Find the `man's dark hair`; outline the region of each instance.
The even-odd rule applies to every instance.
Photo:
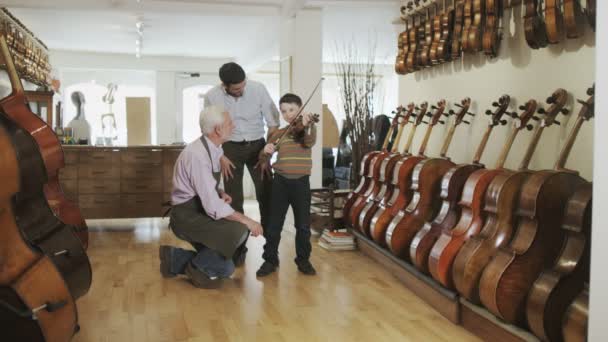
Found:
[[[220,79],[224,85],[229,86],[233,84],[237,84],[243,82],[246,77],[245,73],[242,67],[236,63],[230,62],[223,65],[222,66],[219,71],[219,75]]]
[[[294,104],[295,104],[301,107],[302,106],[302,102],[301,98],[297,95],[290,93],[286,93],[286,94],[282,96],[279,102],[279,104],[285,103]]]

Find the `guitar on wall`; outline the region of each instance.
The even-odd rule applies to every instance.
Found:
[[[560,227],[562,216],[555,213],[563,213],[568,201],[576,190],[586,182],[577,172],[565,169],[566,162],[582,124],[593,116],[594,106],[594,99],[592,94],[581,110],[553,170],[537,171],[528,178],[522,187],[516,212],[519,223],[513,239],[508,246],[502,247],[483,271],[479,285],[481,301],[491,313],[510,323],[523,323],[525,318],[525,302],[532,285],[544,269],[550,268],[558,255],[564,239],[564,232]]]
[[[475,303],[479,303],[478,286],[482,271],[496,253],[499,247],[509,243],[515,229],[515,210],[519,196],[519,192],[523,183],[532,173],[528,168],[529,164],[544,130],[556,123],[555,117],[562,112],[566,113],[564,108],[567,98],[566,90],[558,89],[546,100],[552,105],[548,110],[539,109],[538,112],[545,115],[534,133],[517,171],[503,169],[491,182],[486,192],[484,211],[486,215],[485,225],[479,234],[470,238],[459,251],[454,261],[452,276],[456,288],[462,296]],[[524,106],[520,106],[521,111],[534,113],[537,109],[537,102],[531,99]],[[528,129],[534,128],[531,124],[522,125],[518,120],[517,124]],[[539,120],[538,116],[531,119]]]

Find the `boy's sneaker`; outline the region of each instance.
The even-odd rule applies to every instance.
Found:
[[[171,272],[171,265],[172,255],[174,247],[169,246],[165,245],[161,245],[159,248],[160,270],[161,275],[165,278],[172,278],[177,275]]]
[[[265,261],[264,262],[261,266],[256,273],[256,276],[261,277],[267,276],[268,275],[276,271],[277,266],[269,262]]]
[[[310,262],[310,261],[307,260],[305,261],[296,262],[298,269],[300,272],[306,275],[316,275],[316,271]]]

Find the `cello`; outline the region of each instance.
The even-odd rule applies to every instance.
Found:
[[[449,230],[444,230],[439,237],[431,249],[428,262],[429,271],[433,277],[444,286],[452,289],[451,269],[453,261],[458,251],[464,242],[471,236],[477,233],[483,222],[484,217],[482,213],[483,195],[488,184],[496,172],[482,168],[478,168],[469,175],[464,184],[458,205],[460,208],[460,216],[457,224]],[[496,103],[492,104],[498,106],[494,114],[487,112],[485,113],[492,115],[490,125],[506,124],[506,120],[495,120],[505,114],[511,99],[505,95]],[[497,167],[501,167],[505,161],[511,146],[519,130],[514,129],[506,144],[504,146],[500,157],[497,162]]]
[[[410,246],[410,258],[413,264],[422,272],[428,272],[428,255],[432,246],[443,229],[448,229],[455,225],[460,214],[457,203],[465,181],[455,182],[453,177],[454,173],[454,169],[463,165],[459,165],[447,172],[441,183],[440,197],[442,201],[439,212],[432,222],[426,222],[424,226],[416,234]],[[461,108],[455,119],[464,121],[464,114],[475,115],[468,112],[471,102],[470,98],[464,98],[459,106]],[[487,136],[491,132],[491,128],[486,133]],[[474,168],[477,166],[472,166],[465,169]]]
[[[425,159],[417,163],[412,172],[411,181],[412,199],[405,210],[401,210],[393,219],[387,227],[385,239],[390,251],[396,256],[403,258],[408,258],[407,249],[414,235],[429,218],[436,214],[438,207],[437,198],[441,177],[453,164],[446,155],[449,146],[456,126],[454,125],[444,140],[444,144],[441,151],[440,158]],[[445,109],[445,99],[439,102],[438,107],[429,124],[431,127],[439,123],[444,123],[439,120]]]
[[[351,224],[350,219],[351,215],[350,214],[351,208],[360,195],[366,192],[370,184],[371,180],[369,176],[371,160],[378,154],[379,154],[386,150],[389,143],[390,138],[392,135],[393,127],[392,125],[385,138],[381,151],[372,151],[364,155],[360,163],[360,180],[358,185],[353,191],[349,193],[345,201],[343,208],[343,217],[347,224]]]
[[[32,248],[23,238],[22,233],[16,223],[12,199],[20,189],[20,184],[28,173],[20,176],[15,149],[3,125],[0,125],[0,178],[2,182],[0,189],[0,225],[2,229],[0,243],[0,329],[5,340],[12,341],[33,341],[61,342],[70,340],[77,329],[77,317],[75,303],[63,278],[49,257]],[[35,147],[35,143],[31,141],[30,147]]]
[[[34,114],[27,108],[22,85],[15,69],[13,75],[8,74],[11,78],[17,78],[18,82],[12,81],[14,93],[19,99],[10,98],[10,103],[6,101],[0,101],[0,106],[8,116],[21,127],[33,136],[39,146],[44,162],[48,180],[44,187],[44,192],[49,205],[60,220],[67,224],[75,227],[75,231],[85,248],[88,246],[88,237],[87,226],[80,212],[78,206],[67,200],[61,188],[58,177],[59,170],[65,166],[63,150],[57,137],[49,125],[40,118]],[[9,65],[10,54],[7,46],[3,48],[2,57],[5,64]],[[24,103],[17,103],[20,101]]]
[[[379,192],[381,185],[379,181],[380,173],[380,168],[383,160],[392,155],[387,146],[383,148],[383,152],[374,155],[370,162],[369,171],[367,175],[370,181],[368,186],[357,198],[352,205],[349,216],[348,221],[353,228],[358,229],[358,218],[360,213],[368,202],[372,200]],[[390,138],[398,125],[399,118],[403,107],[399,107],[393,119],[391,126],[387,135]],[[385,143],[389,141],[390,140],[386,140]]]
[[[394,167],[391,181],[394,186],[392,193],[387,201],[381,202],[378,209],[371,220],[369,229],[372,239],[381,246],[385,246],[385,235],[386,229],[394,216],[408,204],[412,198],[411,183],[411,176],[414,166],[421,160],[426,158],[424,154],[432,128],[432,126],[428,127],[418,155],[414,156],[409,153],[417,127],[422,124],[425,116],[427,116],[428,102],[424,102],[418,107],[414,107],[419,111],[416,117],[412,128],[410,131],[404,150],[403,156]]]
[[[378,208],[380,202],[388,200],[395,186],[388,180],[388,175],[391,175],[396,164],[403,156],[403,154],[397,152],[404,128],[409,122],[415,108],[415,104],[411,103],[405,113],[405,115],[402,115],[401,121],[397,136],[393,145],[392,154],[383,160],[380,166],[379,182],[381,183],[380,189],[376,197],[369,201],[368,202],[359,215],[355,228],[357,228],[368,237],[369,235],[369,225],[372,218]]]
[[[533,333],[543,340],[556,341],[562,340],[562,320],[569,306],[580,292],[584,290],[585,283],[589,282],[591,229],[592,191],[592,183],[584,183],[569,199],[564,216],[562,227],[566,235],[559,255],[552,268],[544,271],[535,281],[528,295],[526,307],[526,314],[528,325]]]
[[[568,157],[582,124],[593,116],[595,98],[591,95],[583,106],[557,161],[553,170],[537,171],[526,180],[521,190],[516,213],[519,223],[513,239],[508,246],[501,247],[482,273],[479,287],[481,303],[493,314],[510,323],[522,323],[525,315],[525,300],[533,284],[543,269],[551,267],[559,253],[564,237],[564,232],[559,228],[562,217],[555,213],[563,213],[569,198],[585,181],[575,172],[564,168]],[[588,91],[593,95],[593,88]]]
[[[485,194],[485,204],[484,211],[486,215],[486,223],[479,234],[470,238],[459,251],[454,261],[452,276],[455,286],[459,293],[470,301],[478,303],[479,299],[478,289],[479,279],[484,268],[489,262],[500,246],[507,244],[511,239],[514,228],[514,211],[519,195],[519,191],[523,183],[531,173],[527,168],[539,141],[545,128],[549,127],[555,123],[555,117],[562,111],[567,99],[567,94],[565,90],[558,88],[547,101],[552,104],[548,110],[538,110],[542,114],[546,114],[534,134],[529,144],[518,171],[504,169],[492,180]],[[537,105],[536,101],[530,100],[526,105],[519,108],[523,111],[536,111]],[[533,128],[529,124],[528,129]]]
[[[588,329],[587,325],[588,317],[589,295],[589,283],[586,282],[583,289],[569,306],[563,318],[562,331],[563,337],[565,342],[587,342],[587,333]]]

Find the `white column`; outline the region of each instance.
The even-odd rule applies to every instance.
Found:
[[[290,91],[300,96],[303,101],[307,100],[315,86],[322,76],[322,9],[313,8],[299,10],[293,19],[285,19],[281,26],[281,43],[280,50],[282,63],[281,74],[281,94]],[[311,188],[321,187],[322,183],[322,126],[320,121],[317,125],[317,141],[312,151],[313,167],[311,179]],[[321,85],[306,107],[305,111],[315,113],[322,114]],[[287,82],[290,73],[292,82]],[[289,68],[289,58],[291,58],[291,68]]]
[[[181,140],[182,135],[181,130],[181,121],[178,123],[177,106],[177,101],[181,101],[181,93],[178,99],[176,92],[176,83],[175,72],[169,71],[158,71],[156,77],[156,110],[157,144],[169,144]]]
[[[606,272],[606,262],[608,258],[608,230],[606,226],[608,222],[608,181],[605,177],[608,173],[608,160],[604,147],[608,145],[608,119],[607,115],[608,111],[608,67],[605,62],[608,58],[608,24],[604,19],[608,19],[608,3],[604,1],[598,1],[596,44],[596,95],[594,145],[594,186],[593,201],[591,265],[589,339],[590,342],[608,341],[608,328],[605,323],[608,316],[608,272]]]

